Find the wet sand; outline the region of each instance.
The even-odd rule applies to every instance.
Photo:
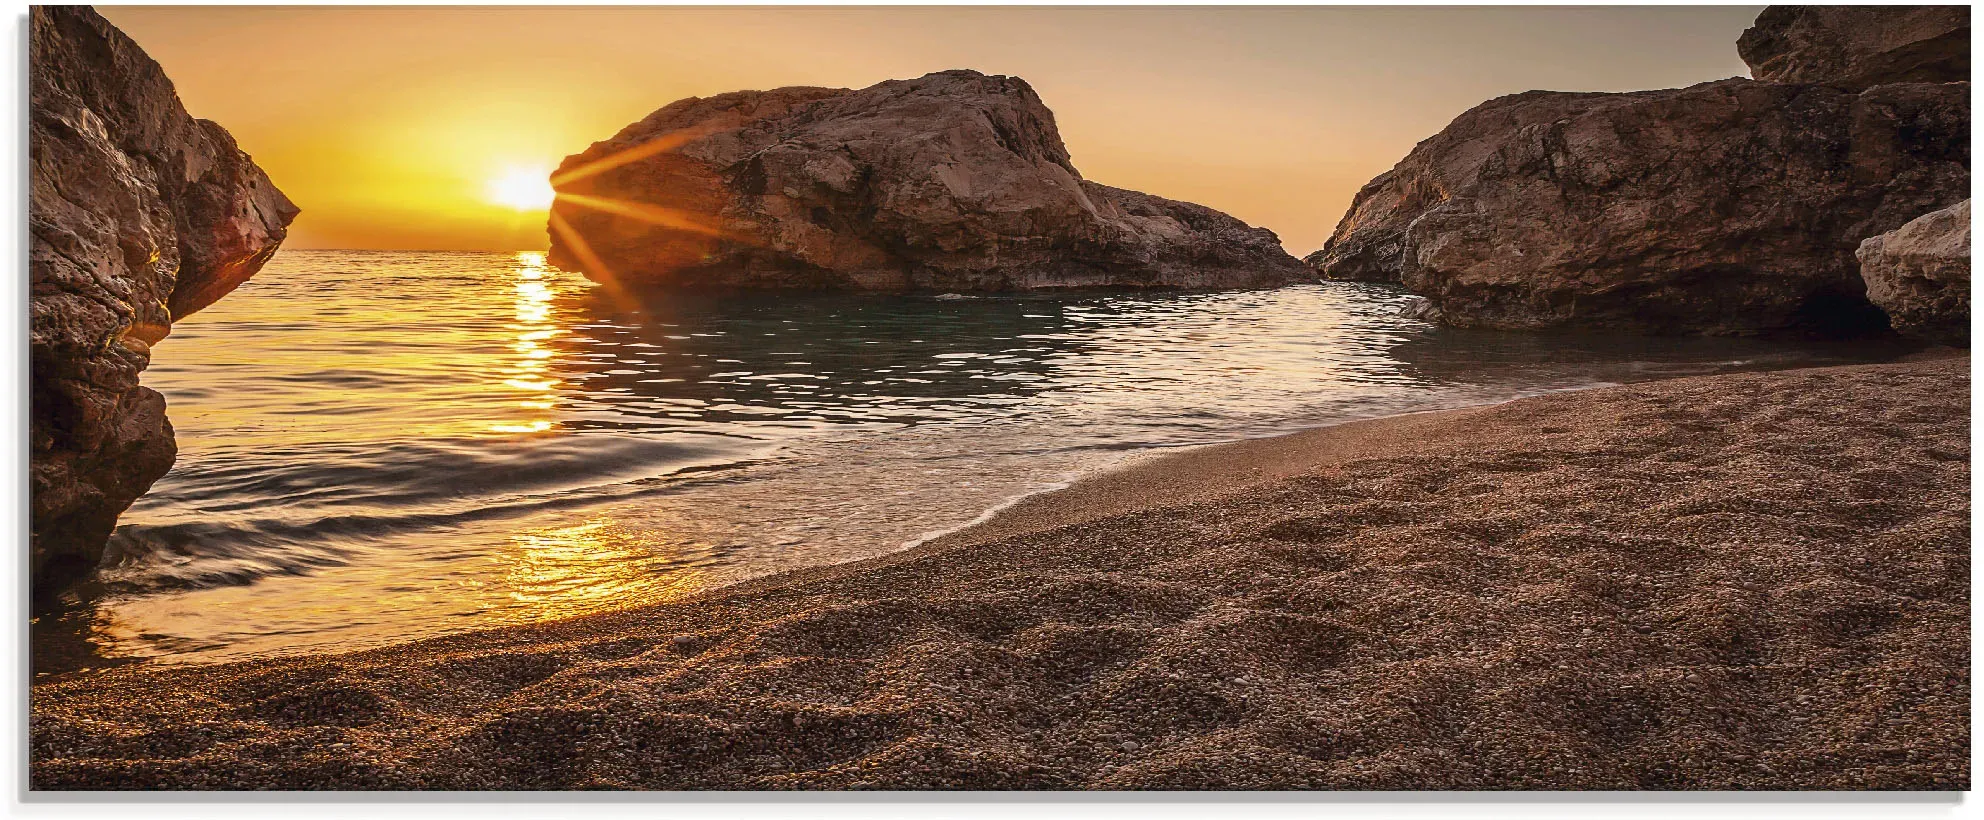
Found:
[[[45,678],[32,688],[31,777],[35,789],[187,788],[1756,789],[1967,789],[1969,784],[1969,357],[1903,363],[1696,378],[1539,397],[1476,410],[1399,417],[1175,454],[1020,503],[986,524],[889,557],[750,582],[694,600],[556,623],[462,635],[350,655],[177,668],[134,667]]]

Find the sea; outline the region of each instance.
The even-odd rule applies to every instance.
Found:
[[[563,618],[684,598],[756,576],[888,554],[972,523],[1013,502],[1159,451],[1286,433],[1370,417],[1495,403],[1548,392],[1723,372],[1885,360],[1905,350],[1861,343],[1547,335],[1454,330],[1399,316],[1409,294],[1391,285],[1321,282],[1259,291],[698,295],[605,288],[547,264],[543,252],[490,253],[284,250],[237,292],[175,325],[142,378],[165,396],[179,446],[177,465],[120,519],[102,575],[35,618],[30,632],[37,675],[131,663],[190,663],[348,651],[469,630]]]

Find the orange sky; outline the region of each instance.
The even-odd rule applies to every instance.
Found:
[[[1733,44],[1761,7],[1553,8],[972,8],[97,7],[164,66],[192,114],[222,123],[302,208],[289,247],[518,250],[545,246],[543,215],[489,202],[489,181],[520,169],[543,170],[651,111],[681,97],[787,85],[860,86],[954,67],[1022,76],[1055,113],[1076,165],[1088,179],[1215,207],[1276,232],[1298,256],[1320,246],[1358,188],[1472,104],[1525,89],[1635,90],[1747,75]]]

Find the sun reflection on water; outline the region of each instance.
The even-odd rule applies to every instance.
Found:
[[[556,427],[554,419],[543,417],[555,408],[556,393],[561,381],[546,372],[555,353],[545,345],[551,339],[567,331],[552,325],[552,302],[559,292],[553,287],[557,273],[546,266],[546,253],[526,251],[515,255],[514,312],[515,322],[508,327],[517,333],[516,341],[510,346],[516,357],[502,372],[504,386],[531,394],[514,402],[515,406],[534,413],[526,413],[524,419],[494,423],[490,429],[499,433],[541,433]]]
[[[587,614],[618,606],[629,606],[696,592],[707,584],[705,573],[693,567],[662,567],[671,551],[657,541],[658,534],[618,524],[612,517],[598,516],[577,525],[534,528],[512,534],[505,587],[511,600],[522,606],[509,608],[507,620],[523,622]]]
[[[524,622],[580,615],[696,591],[703,583],[702,573],[685,567],[671,573],[656,562],[669,563],[669,545],[657,543],[657,533],[633,530],[604,515],[574,525],[523,528],[509,536],[510,548],[500,559],[506,570],[503,584],[477,593],[508,596],[511,605],[495,607],[501,620]],[[525,411],[521,418],[491,425],[497,433],[528,434],[546,432],[559,425],[552,417],[563,381],[552,373],[556,352],[549,344],[569,331],[556,325],[553,312],[558,272],[547,266],[545,252],[519,252],[514,259],[514,321],[505,326],[516,334],[502,376],[503,386],[526,393],[512,404]]]

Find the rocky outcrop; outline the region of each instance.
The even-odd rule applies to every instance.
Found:
[[[1855,252],[1860,242],[1926,212],[1969,197],[1968,9],[1964,8],[1771,7],[1742,36],[1739,49],[1759,80],[1731,79],[1678,89],[1623,93],[1528,92],[1492,100],[1466,112],[1360,191],[1324,248],[1304,260],[1324,278],[1398,282],[1428,298],[1414,315],[1456,325],[1511,329],[1597,329],[1647,333],[1761,334],[1785,331],[1852,333],[1881,329],[1887,318],[1867,300]]]
[[[1905,335],[1936,343],[1967,347],[1969,338],[1970,224],[1970,201],[1928,213],[1893,231],[1864,240],[1857,252],[1868,298],[1889,316],[1894,329]]]
[[[188,116],[164,72],[138,46],[88,7],[36,6],[30,11],[30,149],[31,568],[38,593],[92,570],[118,515],[170,467],[177,452],[160,394],[139,385],[139,374],[174,320],[208,305],[253,275],[274,252],[297,211],[219,125]]]
[[[1587,328],[1649,333],[1755,334],[1789,330],[1853,331],[1882,321],[1865,299],[1854,252],[1861,240],[1968,196],[1969,83],[1885,85],[1858,94],[1829,87],[1731,79],[1681,89],[1623,93],[1528,92],[1492,100],[1468,111],[1363,189],[1314,263],[1326,277],[1396,281],[1429,298],[1443,322],[1506,329]]]
[[[690,287],[1000,290],[1089,287],[1235,287],[1276,285],[1311,274],[1282,249],[1275,235],[1208,208],[1085,181],[1073,165],[1050,112],[1027,84],[1018,78],[949,71],[860,89],[786,88],[679,100],[564,162],[552,179],[560,195],[551,212],[552,263],[609,282]]]
[[[1954,82],[1970,80],[1970,9],[1966,6],[1890,7],[1859,6],[1771,6],[1738,39],[1738,51],[1756,79],[1775,82],[1824,84],[1855,91],[1887,83]]]
[[[1398,170],[1394,169],[1368,182],[1355,197],[1351,208],[1322,248],[1304,257],[1303,262],[1326,280],[1395,283],[1400,281],[1406,227],[1417,214],[1401,212],[1400,208],[1409,208],[1420,204],[1394,188]]]

